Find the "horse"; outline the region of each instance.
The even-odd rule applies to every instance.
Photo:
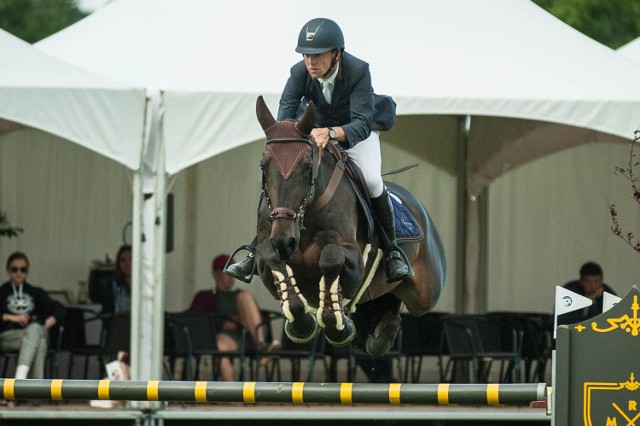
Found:
[[[400,186],[389,182],[384,182],[419,225],[420,236],[397,240],[411,264],[415,275],[398,282],[388,283],[381,265],[381,251],[366,210],[359,205],[358,194],[344,172],[344,163],[349,160],[344,153],[331,145],[320,151],[308,136],[315,125],[315,107],[311,101],[299,121],[276,121],[260,95],[256,104],[256,114],[267,140],[260,166],[262,173],[262,194],[258,210],[256,256],[257,273],[268,290],[280,303],[285,319],[285,332],[290,339],[299,343],[309,342],[322,328],[328,343],[342,347],[356,339],[355,343],[372,355],[381,355],[393,346],[400,327],[400,310],[403,302],[410,314],[420,317],[435,306],[443,290],[446,271],[446,261],[442,242],[432,219],[420,201]]]

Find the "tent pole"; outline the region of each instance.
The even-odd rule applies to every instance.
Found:
[[[164,340],[164,316],[165,294],[166,230],[166,182],[164,142],[162,136],[162,132],[159,132],[158,139],[159,144],[156,159],[156,207],[154,258],[154,281],[153,306],[151,367],[150,371],[151,377],[161,381],[163,372]],[[161,98],[159,115],[159,124],[161,127],[162,117],[162,100]]]
[[[131,299],[132,308],[131,312],[130,337],[130,373],[133,380],[139,380],[139,367],[138,369],[140,332],[138,325],[140,322],[140,292],[143,280],[142,275],[142,249],[144,236],[143,233],[143,213],[142,175],[143,173],[142,168],[134,172],[133,181],[132,246],[132,286]]]
[[[463,151],[464,161],[460,162],[464,171],[460,170],[460,175],[464,180],[459,200],[463,206],[459,214],[464,217],[464,223],[459,229],[463,230],[460,238],[463,242],[462,254],[463,258],[462,267],[463,271],[463,282],[462,297],[456,301],[462,301],[461,311],[467,313],[483,313],[487,311],[487,254],[488,248],[487,239],[488,217],[488,190],[477,196],[470,195],[467,189],[468,185],[467,179],[469,175],[468,165],[471,163],[468,157],[469,153],[470,133],[472,118],[468,115],[462,125],[462,132],[464,136]]]
[[[467,216],[468,200],[466,188],[467,174],[467,160],[468,124],[470,121],[470,116],[461,116],[459,120],[457,144],[458,149],[456,151],[457,159],[456,163],[458,166],[456,173],[458,178],[457,187],[457,202],[456,227],[457,231],[456,236],[456,252],[455,307],[455,312],[460,313],[467,312],[468,301],[467,280],[466,269],[467,265],[466,261],[467,225]]]
[[[145,204],[144,195],[145,157],[150,138],[153,113],[149,96],[146,96],[145,107],[145,115],[140,156],[140,167],[135,172],[133,178],[133,201],[132,224],[132,280],[131,301],[130,348],[130,374],[132,380],[139,380],[141,375],[140,366],[141,332],[140,327],[141,305],[144,277],[143,255],[145,239],[144,230],[144,208]]]

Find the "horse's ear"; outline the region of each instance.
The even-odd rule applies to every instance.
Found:
[[[310,134],[312,129],[315,127],[316,111],[314,103],[310,100],[306,109],[303,115],[299,121],[296,126],[298,130],[302,133],[306,135]]]
[[[263,130],[270,128],[276,121],[272,114],[268,108],[264,100],[263,96],[258,96],[256,104],[256,112],[258,120]]]

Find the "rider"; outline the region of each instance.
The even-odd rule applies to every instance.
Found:
[[[315,18],[306,23],[300,31],[296,52],[303,54],[303,60],[294,65],[281,97],[277,120],[298,119],[309,101],[316,105],[317,125],[311,132],[311,138],[319,149],[323,149],[331,140],[336,141],[347,153],[350,161],[356,164],[362,172],[371,200],[371,206],[382,230],[381,240],[384,253],[385,270],[388,282],[395,282],[413,274],[408,261],[396,242],[393,208],[381,175],[381,150],[378,129],[389,130],[395,118],[395,105],[389,97],[374,95],[368,64],[344,51],[344,38],[341,29],[334,21],[324,18]],[[226,273],[246,282],[250,281],[255,267],[254,257],[251,253],[246,259],[227,267]]]

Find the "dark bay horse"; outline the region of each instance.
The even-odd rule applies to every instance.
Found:
[[[421,229],[420,236],[398,241],[411,262],[415,275],[402,281],[389,284],[380,265],[381,253],[374,233],[371,239],[366,211],[358,204],[356,193],[342,170],[346,156],[336,149],[319,151],[308,137],[315,124],[315,107],[311,102],[300,121],[276,121],[261,96],[257,102],[257,117],[267,137],[266,149],[260,164],[263,182],[263,198],[259,207],[256,254],[258,273],[266,287],[280,302],[286,319],[285,330],[291,340],[302,342],[310,341],[322,327],[328,341],[337,346],[346,345],[355,338],[359,346],[373,355],[381,355],[393,346],[400,324],[399,311],[403,302],[411,314],[419,316],[433,308],[440,296],[444,285],[446,265],[442,242],[431,218],[420,202],[400,186],[386,182],[389,189],[409,211]]]

